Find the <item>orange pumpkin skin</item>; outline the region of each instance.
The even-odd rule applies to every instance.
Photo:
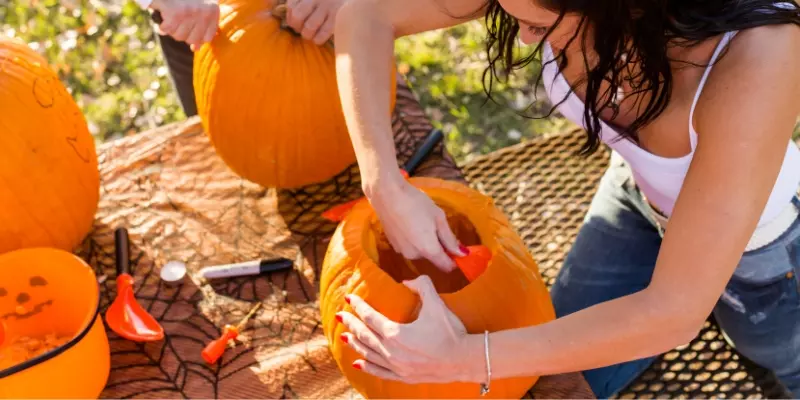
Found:
[[[51,247],[72,252],[91,230],[99,199],[99,174],[95,144],[81,111],[46,60],[20,40],[0,36],[0,123],[2,127],[0,146],[3,150],[0,160],[0,253],[28,247]]]
[[[492,251],[492,259],[485,272],[471,283],[457,270],[448,274],[439,271],[426,261],[414,261],[417,271],[430,276],[446,304],[462,321],[470,333],[490,332],[540,324],[555,319],[555,312],[547,289],[542,279],[537,265],[503,213],[494,206],[491,199],[460,183],[430,178],[411,178],[411,183],[427,194],[443,209],[452,211],[475,230],[472,236],[462,234],[464,230],[449,223],[461,241],[468,246],[477,240]],[[323,330],[328,340],[330,350],[340,369],[355,389],[367,398],[479,398],[479,383],[419,384],[413,385],[379,379],[352,367],[352,362],[362,357],[339,339],[346,327],[335,320],[335,314],[341,310],[354,311],[344,300],[345,295],[353,293],[362,297],[379,312],[397,322],[406,323],[414,320],[419,301],[417,295],[397,281],[415,277],[405,272],[396,272],[403,262],[385,255],[394,253],[383,240],[377,217],[368,202],[361,202],[348,214],[332,236],[322,267],[320,303]],[[506,379],[493,379],[488,398],[520,398],[537,382],[538,376]],[[381,268],[374,261],[381,259]],[[385,270],[393,267],[391,275]]]
[[[356,161],[340,102],[335,70],[335,53],[329,45],[319,46],[282,27],[280,22],[271,12],[274,0],[222,0],[219,32],[211,42],[204,45],[195,53],[194,72],[194,86],[199,116],[216,152],[237,175],[265,187],[296,188],[329,179]],[[396,90],[396,65],[386,65],[391,72],[391,93],[389,114],[394,109]]]

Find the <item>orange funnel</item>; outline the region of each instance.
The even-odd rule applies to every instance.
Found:
[[[469,253],[465,256],[459,257],[456,256],[452,257],[458,267],[470,282],[474,281],[478,277],[485,271],[492,256],[491,252],[488,247],[481,245],[476,245],[472,246],[468,246]]]
[[[129,264],[130,260],[128,235],[126,228],[118,228],[115,232],[116,264],[117,268],[117,294],[115,300],[106,312],[106,322],[113,331],[125,339],[139,342],[144,341],[154,341],[161,340],[164,335],[163,328],[146,310],[139,305],[135,298],[134,287],[134,279],[129,272]]]

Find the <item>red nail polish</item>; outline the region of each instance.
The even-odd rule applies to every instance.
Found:
[[[343,318],[340,314],[336,314],[336,316],[335,317],[337,321],[341,323],[342,321],[343,323]]]
[[[344,298],[347,304],[350,304],[351,302],[351,300],[350,295],[346,295]]]
[[[345,343],[348,343],[348,337],[344,333],[340,335],[340,339]]]
[[[353,368],[360,370],[362,369],[362,366],[356,362],[355,361],[352,365]]]
[[[466,255],[468,255],[470,253],[468,248],[465,245],[461,244],[459,246],[460,251]]]

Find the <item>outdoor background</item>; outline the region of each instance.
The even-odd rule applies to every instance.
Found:
[[[5,35],[19,37],[47,57],[84,112],[91,131],[99,143],[185,118],[173,89],[148,15],[131,1],[105,0],[0,0],[0,28]],[[450,29],[425,33],[398,40],[396,48],[400,71],[407,74],[412,87],[434,123],[446,132],[448,148],[460,163],[466,161],[473,155],[485,153],[513,144],[542,132],[563,129],[567,122],[557,116],[546,119],[523,118],[518,112],[539,116],[547,113],[550,107],[541,91],[532,85],[540,67],[536,62],[514,76],[509,86],[496,87],[493,96],[498,103],[488,101],[482,86],[482,76],[486,63],[481,20]]]

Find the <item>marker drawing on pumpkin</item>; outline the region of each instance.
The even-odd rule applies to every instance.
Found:
[[[81,154],[81,150],[79,148],[78,141],[78,137],[77,136],[73,137],[67,137],[66,139],[68,144],[74,151],[82,161],[86,163],[90,163],[91,159],[89,155],[90,151],[86,149],[83,150],[83,152],[88,154]]]
[[[37,76],[34,80],[32,87],[32,93],[37,103],[43,108],[50,108],[54,106],[55,102],[55,91],[52,82],[53,77],[45,77]]]

